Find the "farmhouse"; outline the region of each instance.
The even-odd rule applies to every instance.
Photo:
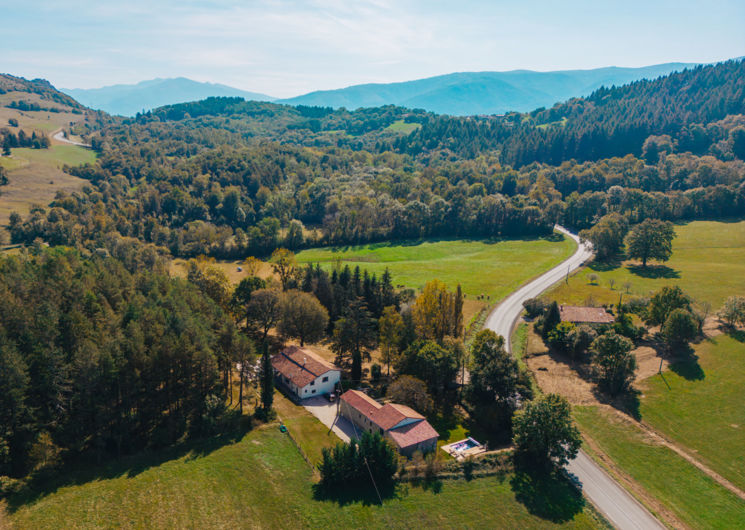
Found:
[[[318,395],[328,394],[334,391],[340,379],[340,370],[309,350],[295,346],[289,346],[271,358],[271,362],[276,378],[282,386],[297,397],[303,399]]]
[[[572,306],[560,305],[560,317],[562,322],[570,322],[574,324],[583,324],[596,325],[613,323],[615,318],[602,307],[590,307]]]
[[[388,438],[394,443],[401,454],[410,456],[417,450],[425,453],[436,449],[438,434],[422,415],[404,405],[389,403],[382,405],[362,392],[354,390],[349,390],[340,397],[340,409],[341,415],[351,421],[359,428],[371,432],[378,432]]]

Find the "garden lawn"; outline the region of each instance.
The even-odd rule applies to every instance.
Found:
[[[651,442],[640,429],[628,421],[619,419],[614,413],[599,407],[578,406],[573,408],[575,418],[584,432],[621,468],[653,496],[660,501],[682,521],[693,528],[745,528],[745,503],[668,448]],[[703,431],[702,438],[708,437]]]
[[[679,363],[670,370],[644,381],[640,388],[644,396],[640,403],[642,419],[685,448],[694,456],[740,488],[745,490],[745,344],[730,336],[720,335],[695,347],[698,362]]]
[[[745,295],[745,221],[722,222],[718,221],[696,221],[674,226],[677,236],[673,242],[673,253],[670,260],[660,265],[652,261],[646,271],[636,262],[624,262],[611,267],[594,262],[572,277],[568,284],[561,283],[547,293],[548,297],[567,304],[584,304],[590,297],[597,303],[617,303],[621,293],[628,297],[624,284],[630,282],[630,294],[646,296],[666,285],[678,285],[699,302],[709,302],[716,311],[728,296],[735,294]],[[591,284],[589,277],[592,273],[599,277],[596,285]],[[616,281],[614,287],[610,288],[610,280]]]
[[[314,464],[320,463],[322,459],[322,449],[326,447],[331,448],[342,441],[331,431],[313,415],[304,408],[293,403],[279,391],[275,389],[274,407],[279,417],[284,423],[292,437],[299,446],[307,458]]]
[[[313,499],[312,470],[302,458],[293,443],[273,424],[251,431],[239,441],[220,446],[196,446],[195,450],[166,460],[138,457],[99,470],[98,476],[79,481],[69,476],[67,484],[36,498],[10,498],[7,518],[17,529],[129,527],[140,528],[409,528],[446,527],[521,528],[601,528],[604,524],[590,507],[568,509],[562,503],[567,493],[551,496],[509,476],[501,480],[495,477],[471,480],[447,480],[437,489],[406,485],[399,487],[395,496],[384,500],[383,507],[375,502],[339,502]],[[557,515],[540,517],[550,510]]]
[[[460,284],[465,294],[472,299],[480,295],[487,295],[489,302],[496,302],[530,279],[546,271],[573,253],[576,247],[573,241],[566,238],[558,242],[541,239],[519,240],[429,240],[404,243],[388,242],[358,246],[330,247],[305,250],[296,255],[299,263],[319,263],[323,266],[331,268],[335,259],[341,259],[343,265],[357,266],[380,275],[389,268],[395,284],[419,290],[430,280],[439,279],[453,289]]]

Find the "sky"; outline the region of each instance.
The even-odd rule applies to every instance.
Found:
[[[182,77],[224,84],[277,97],[290,97],[314,90],[339,88],[360,83],[402,81],[460,71],[551,70],[595,68],[605,66],[642,66],[667,62],[713,62],[745,55],[745,0],[613,0],[515,1],[499,0],[189,0],[0,0],[0,72],[31,78],[42,77],[63,88],[90,88],[162,77]]]

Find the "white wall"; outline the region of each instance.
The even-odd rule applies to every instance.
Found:
[[[318,377],[313,382],[313,384],[309,384],[299,390],[297,395],[302,399],[308,398],[318,395],[323,395],[328,394],[334,391],[338,382],[340,381],[340,371],[336,370],[332,370]],[[324,382],[323,378],[327,378],[328,380]]]

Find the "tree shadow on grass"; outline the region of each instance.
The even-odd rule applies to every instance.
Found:
[[[44,470],[33,475],[19,491],[7,496],[7,511],[12,514],[25,505],[33,503],[65,487],[81,485],[91,482],[127,477],[132,478],[152,468],[157,467],[167,462],[185,457],[188,461],[202,458],[223,447],[240,441],[253,427],[246,417],[247,421],[243,421],[229,432],[208,438],[186,441],[177,445],[157,450],[150,450],[112,460],[103,464],[96,464],[85,458],[79,458],[69,461],[57,468]]]
[[[340,506],[344,506],[352,504],[361,504],[365,506],[376,505],[381,505],[381,500],[385,500],[402,496],[401,488],[394,484],[379,486],[377,490],[371,484],[363,487],[352,487],[324,488],[320,483],[312,485],[313,498],[318,501],[334,502]]]
[[[734,329],[727,331],[727,335],[740,342],[741,342],[745,343],[745,330],[741,330]]]
[[[637,264],[635,265],[626,265],[627,270],[633,274],[644,278],[655,279],[662,278],[671,279],[680,278],[680,272],[664,265],[649,265],[646,267]]]
[[[620,256],[614,256],[601,260],[595,259],[587,266],[591,270],[601,272],[605,272],[617,269],[621,266],[622,260]]]
[[[669,369],[689,381],[696,381],[705,379],[705,374],[698,362],[697,358],[693,358],[691,359],[681,360],[670,364]]]
[[[581,491],[565,477],[558,473],[545,473],[530,470],[519,467],[510,482],[513,491],[518,502],[522,503],[531,514],[554,523],[563,523],[573,520],[575,516],[584,510],[586,503]]]

